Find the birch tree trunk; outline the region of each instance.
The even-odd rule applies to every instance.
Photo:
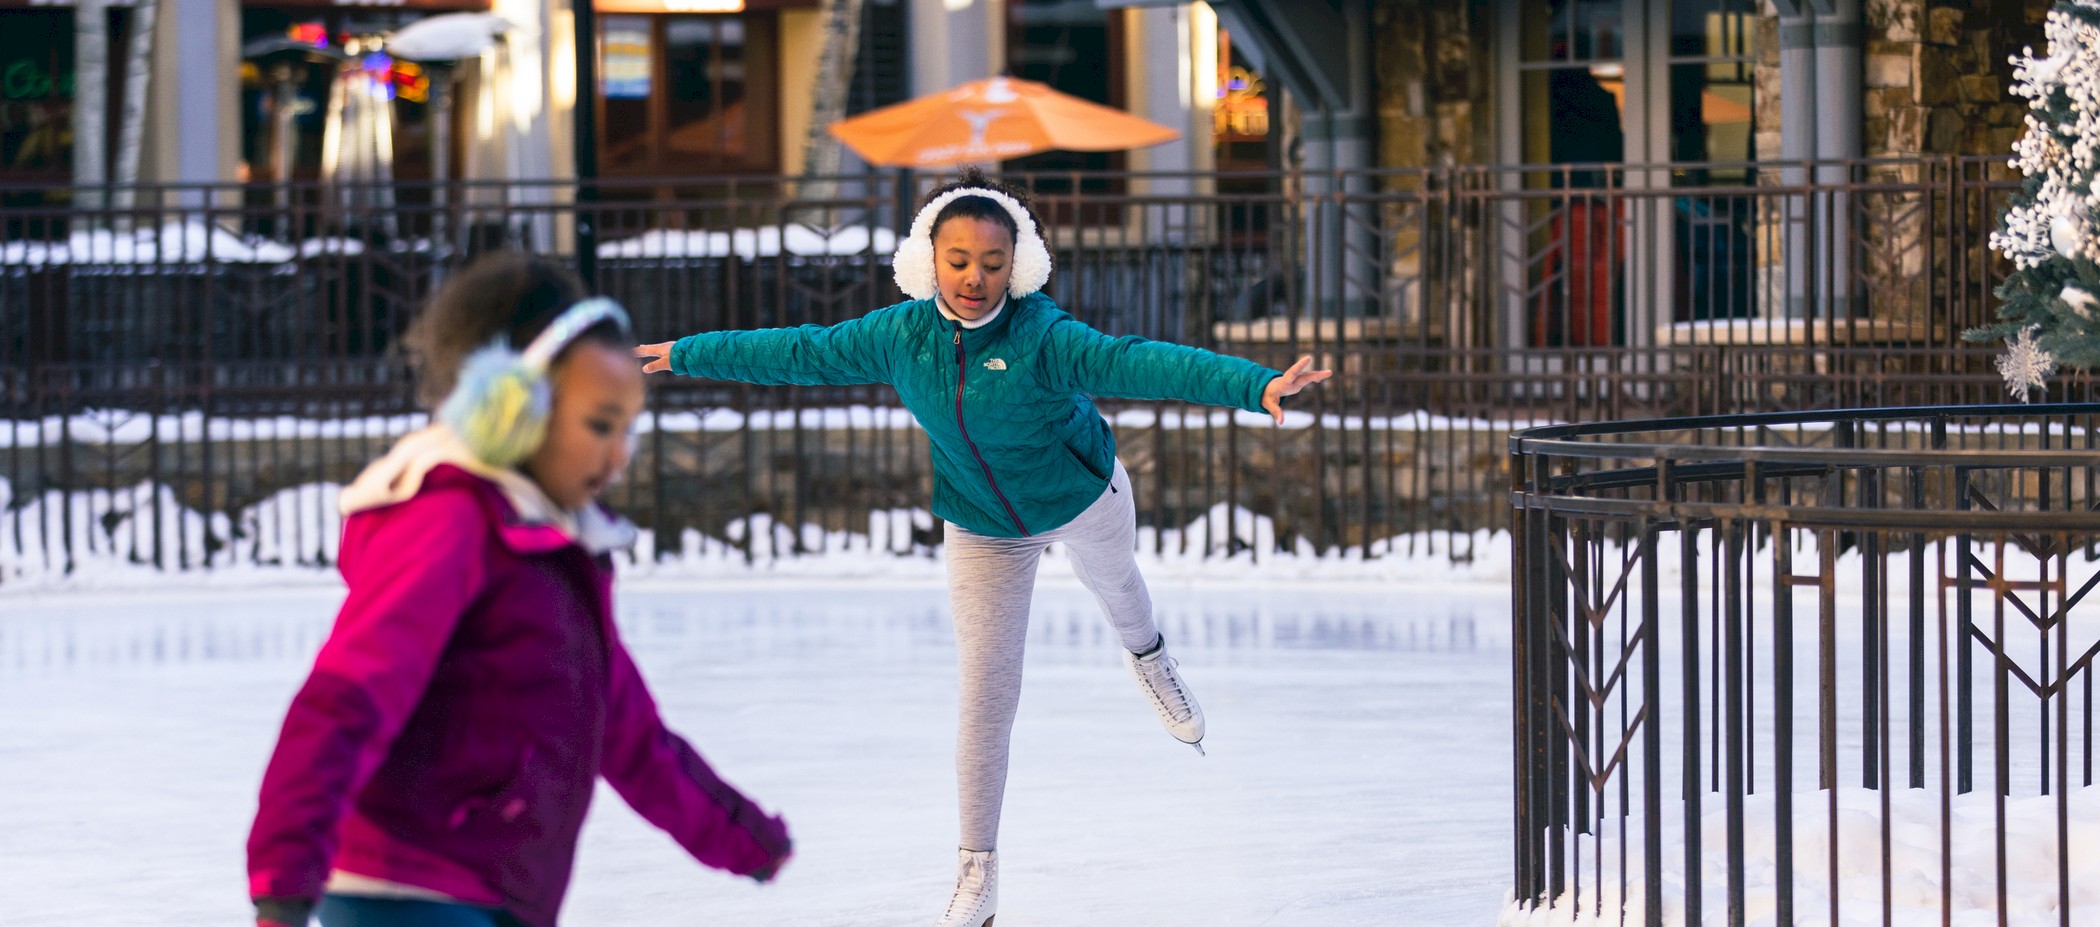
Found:
[[[124,91],[115,168],[117,188],[115,205],[122,210],[132,207],[141,170],[143,136],[151,71],[157,13],[161,0],[137,0],[133,15],[126,61]]]
[[[822,0],[825,38],[801,172],[803,179],[797,193],[803,199],[824,199],[836,195],[837,181],[823,178],[839,173],[842,154],[839,141],[827,131],[828,126],[844,118],[857,61],[863,0]]]
[[[75,8],[74,49],[75,73],[72,106],[72,173],[76,207],[85,210],[100,210],[109,179],[107,159],[108,69],[109,42],[107,0],[80,0]]]

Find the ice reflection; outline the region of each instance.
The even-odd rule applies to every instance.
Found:
[[[0,672],[59,671],[84,668],[232,663],[261,663],[309,660],[325,636],[331,612],[310,599],[289,610],[247,597],[226,603],[192,602],[164,607],[143,607],[138,603],[9,610],[0,614]]]
[[[925,656],[946,660],[953,641],[945,591],[937,586],[890,588],[879,586],[695,587],[689,590],[643,589],[623,596],[618,617],[623,637],[635,646],[673,648],[693,644],[744,655],[855,649],[871,659]],[[1506,596],[1490,588],[1474,594],[1426,596],[1403,589],[1265,588],[1227,591],[1155,589],[1156,618],[1178,650],[1325,650],[1468,653],[1507,646],[1509,621]],[[1037,588],[1028,643],[1034,657],[1113,646],[1114,634],[1089,594],[1074,585],[1052,585]]]
[[[621,591],[616,615],[623,637],[638,650],[700,648],[725,657],[849,649],[870,660],[947,662],[954,646],[945,590],[932,584],[898,587],[834,583],[793,586],[728,582],[685,586],[640,585]],[[291,596],[191,593],[147,607],[137,598],[16,606],[0,611],[0,671],[21,672],[91,667],[306,661],[325,637],[340,595],[313,590]],[[1422,597],[1405,591],[1268,588],[1238,591],[1155,590],[1156,618],[1178,650],[1329,650],[1374,652],[1463,653],[1508,646],[1508,607],[1498,594]],[[1039,587],[1029,633],[1031,654],[1046,659],[1113,646],[1115,637],[1088,593],[1071,584]]]
[[[1156,619],[1177,648],[1214,648],[1236,650],[1294,649],[1426,652],[1471,652],[1506,640],[1507,612],[1482,614],[1487,607],[1499,604],[1493,597],[1436,602],[1437,608],[1421,609],[1401,593],[1339,592],[1310,589],[1291,596],[1267,591],[1234,595],[1164,591],[1155,595]],[[1039,596],[1031,628],[1031,647],[1066,645],[1098,646],[1113,640],[1113,633],[1091,601],[1072,602],[1070,596]]]

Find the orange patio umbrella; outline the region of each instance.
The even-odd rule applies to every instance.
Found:
[[[828,131],[875,165],[927,168],[1010,159],[1046,150],[1107,151],[1142,147],[1174,140],[1180,132],[1125,112],[1061,93],[1043,84],[1015,78],[998,77],[969,82],[953,89],[871,111],[830,125]]]

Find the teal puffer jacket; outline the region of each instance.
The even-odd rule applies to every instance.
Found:
[[[931,299],[900,303],[836,325],[695,334],[678,340],[669,355],[671,370],[682,375],[774,385],[890,384],[929,436],[934,474],[932,512],[982,535],[1017,538],[1063,526],[1101,496],[1113,471],[1114,435],[1089,397],[1178,400],[1259,411],[1263,389],[1279,372],[1252,362],[1199,349],[1131,336],[1110,337],[1072,318],[1045,295],[1010,300],[989,324],[969,330],[943,317]]]

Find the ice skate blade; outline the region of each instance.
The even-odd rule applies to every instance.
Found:
[[[1189,745],[1197,751],[1199,755],[1207,757],[1207,753],[1201,743],[1197,742]]]

